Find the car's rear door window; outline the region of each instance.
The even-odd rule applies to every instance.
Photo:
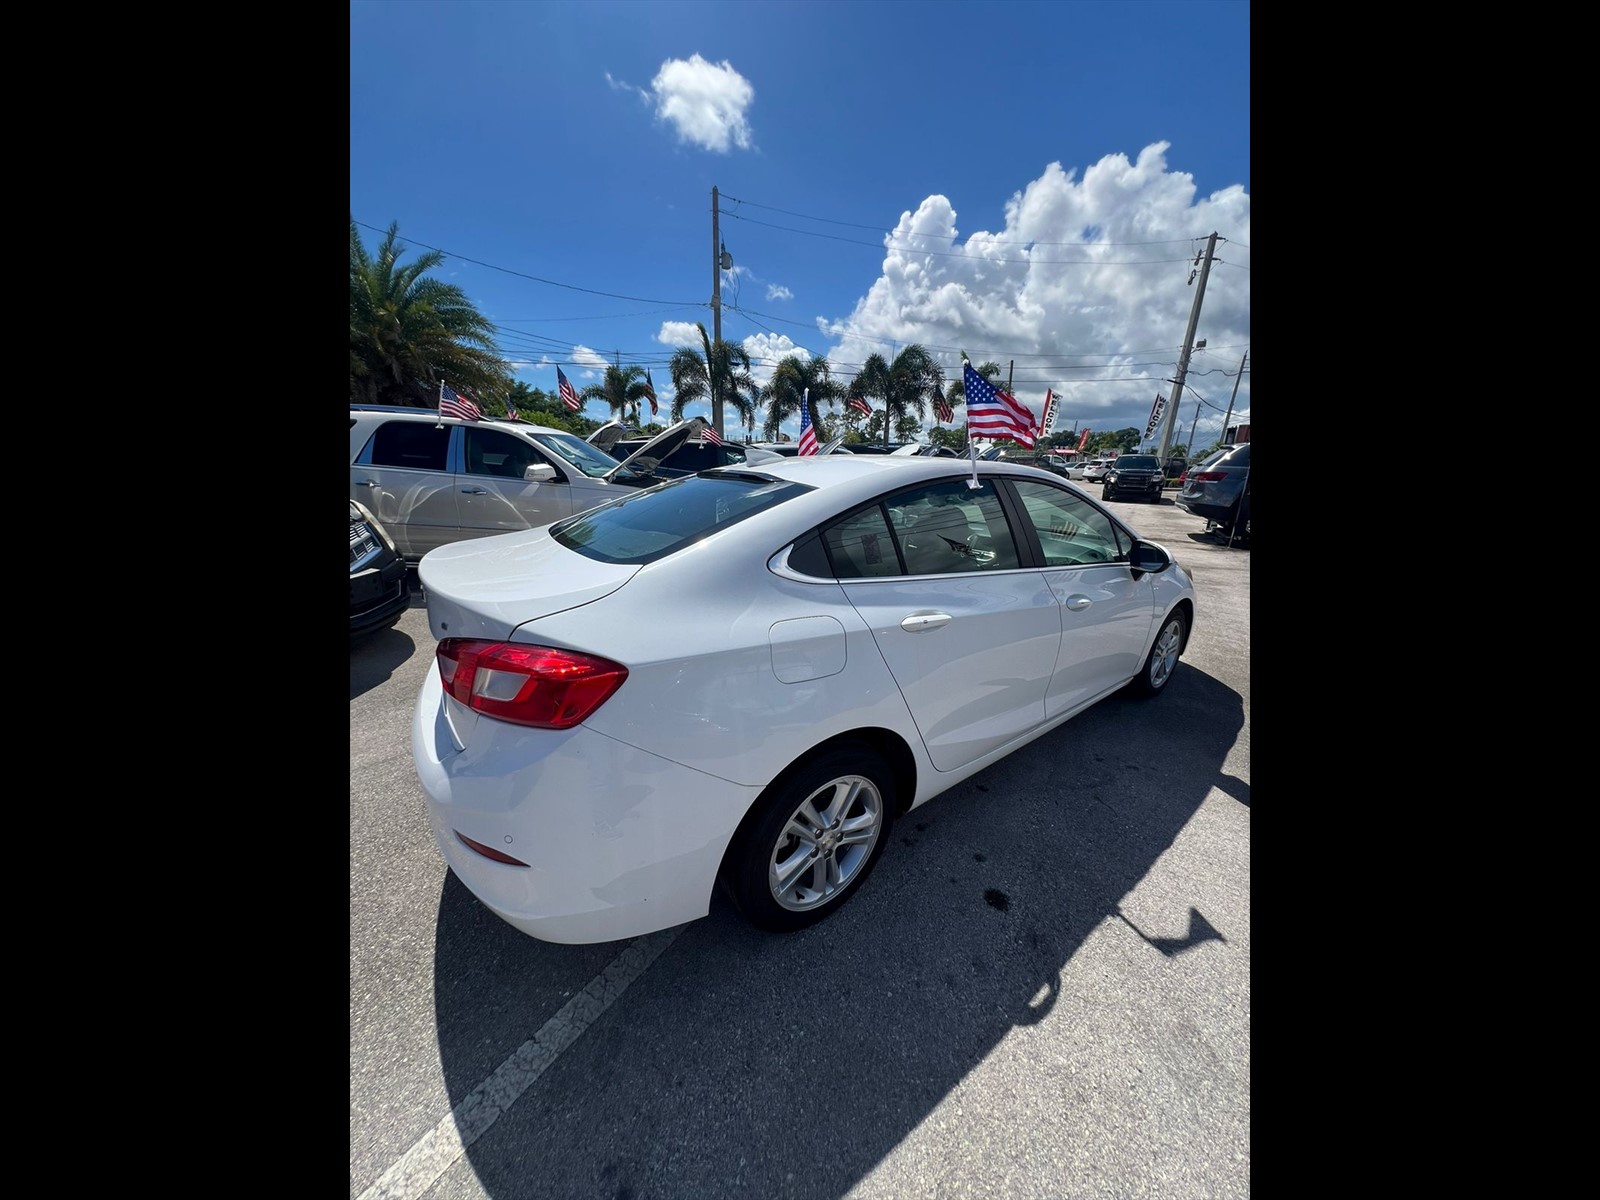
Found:
[[[392,421],[378,426],[370,446],[370,465],[380,467],[396,467],[438,472],[446,471],[451,428],[414,421]]]
[[[824,529],[823,538],[837,579],[950,574],[1017,568],[1020,564],[1018,549],[993,480],[984,480],[975,491],[964,478],[927,484],[891,495],[878,505],[852,513]]]

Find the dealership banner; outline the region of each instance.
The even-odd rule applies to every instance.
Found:
[[[1053,390],[1047,389],[1045,405],[1039,428],[1039,437],[1048,436],[1053,430],[1057,417],[1059,406],[1059,398],[1053,394]]]
[[[1153,436],[1165,406],[1166,397],[1158,393],[1156,397],[1143,435],[1143,439],[1149,439]]]

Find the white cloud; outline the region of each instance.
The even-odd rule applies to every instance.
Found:
[[[663,63],[651,84],[658,117],[672,125],[680,140],[714,152],[725,153],[733,146],[746,150],[752,145],[752,132],[745,116],[754,99],[754,87],[726,61],[714,65],[695,53],[690,59],[671,59]]]
[[[646,103],[650,103],[652,99],[651,93],[644,89],[637,86],[614,78],[608,71],[603,74],[606,82],[613,90],[626,92],[637,96]]]
[[[1192,176],[1167,169],[1165,142],[1148,145],[1132,163],[1122,154],[1108,155],[1085,170],[1081,180],[1054,162],[1007,201],[1002,229],[961,234],[952,200],[936,193],[902,214],[887,245],[879,276],[844,319],[818,320],[836,376],[848,379],[870,352],[889,357],[909,343],[918,342],[939,355],[951,380],[961,371],[958,351],[965,348],[975,365],[992,359],[1015,373],[1015,394],[1038,415],[1048,387],[1062,397],[1056,430],[1090,427],[1097,432],[1145,426],[1155,395],[1169,396],[1198,283],[1185,284],[1210,231],[1220,232],[1195,335],[1209,346],[1193,354],[1174,429],[1173,442],[1187,441],[1200,394],[1198,444],[1215,441],[1250,337],[1250,200],[1240,185],[1198,197]],[[1249,420],[1249,373],[1240,380],[1233,421]]]
[[[588,369],[583,372],[584,378],[596,378],[603,374],[605,368],[610,365],[612,361],[591,348],[580,344],[574,347],[571,356],[573,362]]]
[[[700,332],[695,323],[671,321],[663,323],[655,338],[661,344],[675,347],[686,346],[693,348],[702,349],[702,344]]]
[[[769,300],[779,299],[786,300],[793,298],[793,294],[790,289],[785,286],[777,284],[768,284],[766,291],[766,298]]]
[[[751,374],[763,387],[769,382],[777,366],[784,358],[793,356],[808,361],[811,353],[803,347],[797,345],[785,334],[761,333],[744,338],[740,344],[751,358]]]

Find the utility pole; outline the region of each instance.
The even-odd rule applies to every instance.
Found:
[[[1168,456],[1176,414],[1189,365],[1204,294],[1218,233],[1214,231],[1209,237],[1203,254],[1204,263],[1200,271],[1198,288],[1192,308],[1182,349],[1178,369],[1162,426],[1162,433],[1157,457],[1164,462]]]
[[[1238,377],[1237,375],[1228,409],[1224,419],[1222,435],[1223,441],[1227,440],[1228,422],[1230,420],[1244,368],[1248,352],[1247,351],[1241,359]]]
[[[722,269],[722,255],[719,231],[718,190],[714,185],[711,194],[713,261],[713,291],[711,304],[714,324],[712,351],[717,353],[721,340],[720,278]],[[723,412],[722,399],[718,391],[715,364],[709,360],[707,365],[712,404],[712,427],[720,439],[723,432]]]

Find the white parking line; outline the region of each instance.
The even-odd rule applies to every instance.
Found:
[[[380,1179],[361,1194],[360,1200],[415,1200],[423,1195],[464,1152],[495,1123],[545,1070],[642,974],[679,933],[681,926],[636,939],[431,1130],[422,1136]]]

